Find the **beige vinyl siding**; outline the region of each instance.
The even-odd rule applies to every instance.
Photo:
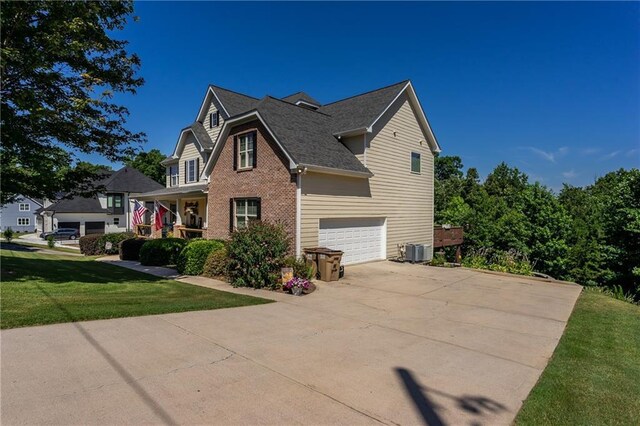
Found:
[[[191,133],[187,136],[184,147],[178,163],[179,165],[179,186],[184,186],[190,183],[185,184],[185,161],[193,159],[200,158],[200,172],[202,172],[202,169],[205,162],[203,156],[198,149],[198,146],[194,136]],[[199,182],[199,176],[196,177],[196,182],[191,182],[190,184],[194,184]]]
[[[320,218],[387,218],[386,255],[391,258],[397,255],[397,244],[411,242],[433,244],[433,156],[407,97],[401,96],[380,121],[367,144],[366,165],[375,174],[370,180],[315,173],[308,173],[302,176],[301,225],[301,248],[312,247],[318,245],[318,227]],[[411,152],[421,153],[421,174],[411,173]]]
[[[209,108],[205,116],[202,120],[203,125],[211,138],[212,142],[215,143],[221,128],[224,122],[221,112],[219,115],[219,123],[217,127],[210,128],[210,114],[217,111],[217,110],[213,102],[210,102]]]

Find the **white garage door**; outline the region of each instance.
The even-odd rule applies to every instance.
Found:
[[[359,263],[374,260],[384,259],[386,255],[384,243],[385,239],[385,232],[384,219],[358,218],[351,218],[349,219],[321,219],[319,226],[319,246],[340,250],[344,252],[342,263],[347,264]]]

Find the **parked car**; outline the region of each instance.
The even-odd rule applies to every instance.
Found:
[[[80,233],[78,229],[72,228],[60,228],[55,231],[51,232],[44,232],[40,234],[41,238],[46,240],[49,236],[53,235],[54,239],[59,240],[65,240],[63,239],[74,240],[80,237]]]

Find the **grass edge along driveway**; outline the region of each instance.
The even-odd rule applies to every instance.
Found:
[[[161,278],[82,257],[64,255],[42,254],[33,249],[7,249],[3,247],[1,251],[0,324],[1,329],[69,322],[182,312],[236,307],[269,303],[273,301],[255,297],[230,293]]]
[[[580,296],[553,357],[525,402],[515,421],[516,425],[538,425],[543,424],[564,425],[587,424],[635,424],[640,418],[640,306],[620,301],[593,290],[585,289]]]

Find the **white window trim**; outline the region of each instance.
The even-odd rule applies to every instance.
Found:
[[[410,154],[410,172],[413,174],[420,175],[421,173],[422,167],[421,154],[420,152],[412,151]],[[416,154],[418,155],[419,165],[419,169],[418,171],[414,171],[413,168],[413,155]]]
[[[190,159],[192,160],[187,160],[187,170],[185,170],[186,175],[187,179],[187,183],[192,183],[196,182],[198,177],[196,175],[196,160],[194,159]],[[191,179],[190,172],[191,171],[193,171],[193,179]]]
[[[179,186],[179,167],[178,165],[172,166],[169,166],[169,186],[172,187]],[[174,181],[175,178],[175,183]]]
[[[214,128],[219,126],[219,115],[218,111],[214,111],[216,112],[211,112],[209,115],[209,120],[210,128]],[[214,125],[212,118],[215,117],[216,119]]]
[[[250,219],[257,220],[258,217],[257,210],[255,215],[248,215],[249,207],[249,202],[252,201],[256,202],[256,209],[259,202],[257,199],[247,198],[245,199],[234,199],[234,229],[238,229],[238,215],[237,211],[238,203],[243,202],[245,206],[245,212],[243,216],[245,220],[245,225],[242,229],[248,225]]]
[[[30,218],[28,217],[18,217],[17,220],[17,226],[30,226]],[[26,223],[19,223],[22,221],[26,221]]]
[[[19,211],[30,211],[30,204],[28,203],[19,203]],[[23,206],[26,206],[26,208],[23,208]]]
[[[246,133],[238,136],[238,142],[237,140],[238,146],[237,148],[238,156],[237,162],[238,166],[238,170],[249,170],[253,168],[253,158],[255,155],[255,146],[256,142],[253,137],[254,133],[250,132],[251,133]],[[241,142],[242,138],[246,138],[252,142],[250,149],[241,150]],[[242,166],[242,153],[246,154],[245,158],[247,159],[247,165]],[[249,162],[249,155],[250,151],[252,155],[251,158],[251,162]]]

